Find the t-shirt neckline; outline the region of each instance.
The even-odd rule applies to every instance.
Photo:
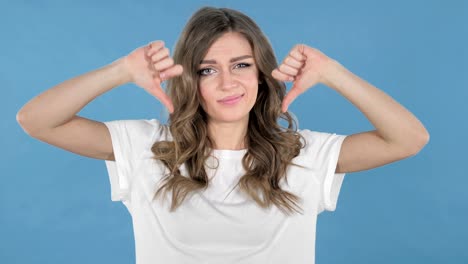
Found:
[[[214,156],[222,158],[242,158],[245,154],[247,151],[247,149],[234,150],[220,149],[212,149],[212,154],[213,152]]]

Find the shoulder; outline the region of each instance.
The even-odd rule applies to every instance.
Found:
[[[340,134],[320,131],[316,131],[307,129],[299,129],[297,132],[302,135],[305,141],[303,152],[311,152],[316,153],[338,144],[342,142],[346,136]]]
[[[303,137],[303,140],[305,140],[305,148],[307,148],[311,146],[313,144],[319,144],[329,133],[317,131],[315,131],[308,129],[298,129],[297,132],[298,133]]]
[[[136,140],[142,140],[147,139],[151,140],[158,139],[165,139],[169,137],[169,131],[168,126],[162,123],[156,119],[125,119],[123,120],[116,120],[105,122],[103,123],[111,130],[118,131],[122,136],[125,135],[129,137],[129,139]]]

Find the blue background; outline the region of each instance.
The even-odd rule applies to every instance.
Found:
[[[27,135],[16,122],[16,113],[29,100],[60,82],[103,66],[153,40],[162,39],[171,50],[190,15],[203,5],[225,6],[238,9],[255,19],[269,38],[280,62],[296,43],[305,43],[319,49],[394,98],[417,116],[430,132],[430,142],[418,155],[371,170],[347,174],[340,195],[336,211],[321,214],[318,219],[316,257],[318,263],[468,263],[468,204],[468,176],[464,167],[467,163],[466,148],[468,81],[468,8],[467,1],[279,1],[190,1],[84,1],[69,3],[62,1],[0,1],[0,57],[0,80],[3,100],[0,108],[2,135],[1,139],[0,230],[0,263],[134,263],[135,255],[131,218],[124,205],[110,201],[110,185],[104,161],[82,157],[37,140]],[[298,116],[300,127],[319,131],[351,134],[374,129],[363,114],[341,95],[323,85],[318,85],[295,100],[289,109]],[[166,118],[162,105],[142,89],[133,85],[124,85],[102,95],[86,106],[78,115],[101,121],[120,119]]]

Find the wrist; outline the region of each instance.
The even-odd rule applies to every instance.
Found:
[[[126,84],[132,82],[133,82],[132,77],[129,71],[127,66],[126,57],[121,57],[113,62],[109,65],[114,71],[114,73],[116,76],[120,85]]]
[[[325,72],[322,83],[329,87],[334,89],[340,85],[343,81],[343,80],[346,76],[347,72],[348,72],[346,68],[337,61],[332,59],[333,60],[330,60],[326,67]]]

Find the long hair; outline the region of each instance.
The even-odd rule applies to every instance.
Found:
[[[257,99],[249,115],[246,139],[247,151],[241,162],[246,174],[238,182],[238,187],[264,209],[274,204],[287,214],[293,211],[301,198],[280,188],[279,181],[285,177],[288,165],[296,165],[290,161],[298,155],[304,145],[300,140],[304,138],[297,131],[297,123],[290,113],[281,111],[281,104],[286,92],[285,84],[273,78],[270,73],[277,67],[277,61],[269,41],[254,21],[241,12],[226,8],[203,7],[192,15],[181,34],[174,50],[174,63],[183,65],[184,73],[167,81],[167,92],[174,105],[174,111],[169,117],[169,128],[174,141],[157,141],[152,146],[153,158],[162,162],[167,168],[169,172],[163,180],[163,184],[155,193],[153,199],[162,191],[172,190],[172,204],[170,210],[176,210],[190,192],[205,189],[209,181],[205,168],[205,164],[213,145],[208,133],[207,124],[207,115],[201,105],[201,96],[198,86],[199,75],[196,70],[210,47],[219,37],[228,32],[239,32],[249,41],[259,72],[259,83]],[[182,176],[180,170],[184,163],[189,177]],[[280,118],[288,123],[287,129],[278,124]]]

